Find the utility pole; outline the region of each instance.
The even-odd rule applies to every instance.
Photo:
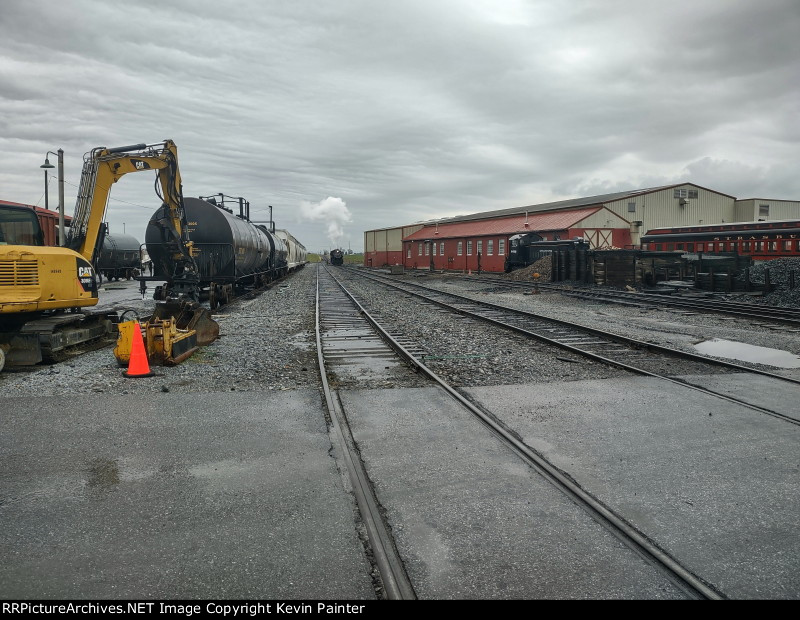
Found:
[[[64,247],[65,243],[64,199],[64,153],[63,149],[58,149],[58,167],[59,189],[59,245]]]

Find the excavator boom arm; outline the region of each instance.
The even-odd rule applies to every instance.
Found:
[[[156,170],[165,215],[161,223],[174,262],[177,266],[176,271],[185,282],[181,292],[192,297],[197,267],[193,256],[192,243],[188,238],[183,201],[181,178],[178,166],[177,146],[170,140],[151,145],[141,144],[108,149],[104,147],[95,148],[85,156],[78,198],[67,245],[93,264],[102,243],[101,232],[111,186],[126,174],[148,170]]]

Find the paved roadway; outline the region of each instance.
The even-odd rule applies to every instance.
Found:
[[[0,591],[5,598],[39,599],[150,598],[243,598],[247,599],[330,598],[366,599],[374,597],[368,566],[354,525],[353,507],[333,458],[317,391],[303,390],[293,392],[204,394],[202,400],[170,393],[157,396],[83,396],[79,402],[66,402],[60,397],[44,397],[33,402],[4,395],[0,400],[3,413],[0,458],[2,475]]]
[[[152,297],[155,287],[164,283],[162,282],[147,282],[147,290],[143,300],[140,290],[140,283],[136,280],[122,280],[110,282],[104,279],[100,286],[98,304],[91,310],[96,311],[104,311],[121,310],[129,308],[154,308],[155,302]]]
[[[197,400],[171,393],[149,396],[85,396],[73,404],[51,396],[32,401],[4,394],[0,460],[2,503],[0,589],[7,598],[208,598],[371,598],[374,594],[345,483],[332,457],[318,393],[314,389],[282,392],[214,393]],[[800,429],[780,420],[693,394],[677,395],[650,378],[550,385],[471,388],[472,395],[504,418],[525,440],[728,595],[737,598],[796,598],[800,593],[800,507],[797,456]],[[678,597],[676,590],[517,459],[466,413],[431,389],[355,390],[343,394],[356,440],[421,598]]]

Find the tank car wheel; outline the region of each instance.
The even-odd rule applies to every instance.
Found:
[[[0,347],[0,373],[4,367],[5,363],[5,354],[4,350]]]

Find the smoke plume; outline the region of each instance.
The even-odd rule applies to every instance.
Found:
[[[352,220],[352,216],[345,203],[341,198],[330,196],[318,203],[302,201],[300,213],[302,218],[309,221],[320,221],[325,222],[327,235],[333,247],[340,247],[339,243],[344,235],[343,225]]]

